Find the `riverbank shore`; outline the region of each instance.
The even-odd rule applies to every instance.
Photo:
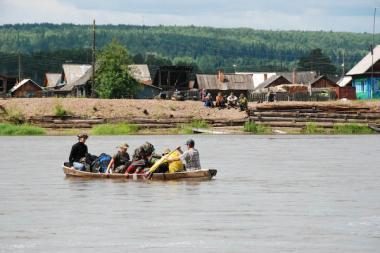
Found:
[[[250,125],[247,127],[247,122],[255,118],[245,112],[241,112],[237,109],[228,109],[208,108],[204,107],[202,102],[198,101],[143,100],[117,99],[61,98],[33,98],[29,99],[0,99],[0,122],[25,123],[44,128],[47,135],[74,135],[83,131],[90,132],[97,126],[105,124],[104,128],[109,128],[115,124],[121,124],[137,126],[130,134],[187,134],[192,133],[192,129],[208,129],[205,133],[214,133],[239,134],[246,133],[255,128]],[[250,112],[270,109],[276,113],[282,113],[285,108],[299,108],[294,113],[296,114],[303,110],[318,110],[315,108],[328,108],[331,114],[344,108],[351,113],[356,110],[359,114],[362,109],[372,112],[380,112],[380,101],[334,101],[332,102],[305,102],[253,103],[249,104]],[[286,133],[293,134],[308,133],[303,131],[305,127],[295,124],[296,127],[277,127],[278,123],[270,125],[260,119],[259,125],[265,125],[258,130],[252,132],[257,134]],[[332,133],[331,130],[319,133]],[[297,117],[291,121],[297,121]],[[380,123],[375,119],[374,123]],[[260,117],[264,115],[261,111]],[[314,122],[315,118],[310,120]]]

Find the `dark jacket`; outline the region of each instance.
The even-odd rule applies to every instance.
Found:
[[[70,153],[69,160],[70,164],[73,164],[73,162],[79,162],[81,158],[86,157],[87,152],[88,154],[88,149],[86,145],[84,143],[80,142],[77,143],[73,145]]]

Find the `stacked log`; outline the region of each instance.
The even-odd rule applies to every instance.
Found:
[[[191,117],[181,118],[161,118],[157,119],[151,118],[111,118],[107,119],[99,118],[90,118],[88,119],[79,117],[71,116],[65,116],[61,117],[55,116],[43,116],[41,117],[32,117],[29,119],[29,123],[42,127],[47,128],[59,129],[80,128],[92,128],[94,125],[108,123],[118,123],[125,122],[136,125],[140,128],[175,128],[183,124],[188,124],[195,120]],[[210,125],[214,127],[241,126],[246,122],[246,119],[227,120],[225,119],[205,119],[204,121]]]
[[[28,120],[31,124],[39,126],[45,128],[61,129],[80,128],[91,128],[93,125],[105,123],[105,120],[100,118],[84,119],[79,117],[71,116],[43,116],[39,117],[32,117]]]
[[[291,105],[289,104],[267,104],[252,108],[248,112],[250,121],[260,124],[266,125],[274,127],[301,128],[312,122],[319,127],[330,128],[334,126],[334,124],[363,124],[361,125],[375,124],[380,122],[380,111],[377,109],[373,109],[363,106],[330,105],[322,104],[318,105],[296,104]]]

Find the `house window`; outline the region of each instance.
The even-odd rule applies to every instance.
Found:
[[[5,89],[4,84],[4,80],[0,80],[0,93],[5,92],[5,90],[4,87]]]
[[[31,98],[35,96],[35,92],[31,91],[28,91],[30,92],[27,92],[26,97]]]

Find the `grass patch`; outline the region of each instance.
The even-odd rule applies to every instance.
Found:
[[[271,128],[267,126],[263,125],[256,124],[255,122],[245,122],[244,127],[244,132],[246,132],[256,134],[267,134],[271,133]]]
[[[45,135],[46,133],[44,129],[39,127],[29,125],[25,124],[19,125],[4,123],[0,123],[0,135],[3,136],[24,136],[41,135]]]
[[[116,124],[103,124],[95,126],[91,131],[91,134],[96,135],[127,135],[136,134],[139,130],[138,126],[132,124],[124,123],[120,123]]]
[[[369,127],[365,125],[353,124],[335,124],[333,128],[333,133],[336,134],[369,134],[373,133],[373,130],[369,128]]]
[[[206,129],[210,128],[210,125],[204,120],[193,120],[191,123],[187,124],[183,124],[179,126],[178,132],[181,134],[192,134],[193,132],[192,128],[199,128]]]
[[[321,134],[326,133],[324,129],[319,127],[314,123],[311,122],[306,124],[305,128],[302,129],[301,133],[306,134]]]
[[[54,108],[54,115],[60,117],[71,115],[73,115],[73,113],[65,109],[62,105],[63,104],[57,103]]]

